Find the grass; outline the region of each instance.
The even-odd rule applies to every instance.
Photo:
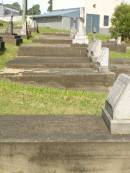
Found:
[[[62,30],[48,27],[39,27],[39,31],[42,33],[68,33],[70,32],[66,30]]]
[[[80,91],[66,90],[47,88],[29,85],[19,84],[14,83],[7,81],[0,81],[0,115],[32,115],[44,115],[42,114],[51,115],[67,115],[71,114],[80,115],[100,115],[101,111],[101,107],[103,106],[106,96],[106,94],[104,93],[88,92]]]
[[[111,59],[118,58],[130,58],[130,50],[129,50],[125,53],[118,52],[110,51],[110,57]]]
[[[105,35],[98,33],[96,35],[96,39],[98,39],[104,42],[108,41],[110,39],[110,35]],[[92,33],[88,33],[88,37],[90,41],[91,40],[93,39],[93,34]]]
[[[18,50],[18,47],[12,44],[7,44],[6,42],[6,48],[5,52],[3,52],[0,56],[0,68],[1,70],[4,66],[5,68],[6,63],[11,60],[15,58]]]

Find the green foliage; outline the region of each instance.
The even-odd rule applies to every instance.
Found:
[[[40,7],[40,5],[38,4],[36,4],[32,6],[33,7],[29,9],[27,13],[29,15],[36,15],[41,14]]]
[[[53,0],[49,0],[48,3],[49,4],[48,11],[52,11],[53,9]]]
[[[122,38],[122,40],[129,39],[130,37],[130,5],[125,3],[121,3],[121,5],[117,6],[113,15],[112,20],[112,28],[111,26],[110,30],[112,37],[118,38],[116,37],[121,36]]]
[[[11,4],[5,4],[5,6],[11,8],[15,9],[19,11],[21,11],[21,5],[17,2],[15,2]]]

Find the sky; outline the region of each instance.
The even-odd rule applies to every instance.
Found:
[[[57,9],[60,8],[58,9],[68,8],[68,4],[70,8],[77,7],[78,7],[80,6],[80,2],[81,3],[85,0],[54,0],[54,3],[57,2],[59,3],[56,3],[56,7]],[[41,8],[42,13],[46,12],[48,5],[48,0],[28,0],[28,8],[32,7],[32,5],[37,4],[38,4],[42,7]],[[3,1],[4,4],[8,3],[19,2],[21,4],[22,4],[22,0],[0,0],[0,3]],[[125,0],[123,1],[130,2],[130,0]]]

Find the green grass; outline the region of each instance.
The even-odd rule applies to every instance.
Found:
[[[71,114],[78,115],[100,115],[101,111],[101,108],[103,105],[107,94],[103,93],[90,92],[78,91],[66,90],[47,88],[35,86],[27,85],[12,83],[8,81],[0,81],[0,115],[21,115],[19,114],[26,115],[45,115],[43,114],[50,115],[67,115]]]
[[[110,51],[110,57],[111,59],[118,58],[130,58],[130,50],[129,50],[125,53],[118,52]]]
[[[68,33],[70,32],[66,30],[62,30],[48,27],[39,27],[39,31],[42,33]]]
[[[1,69],[5,66],[7,62],[15,58],[18,50],[18,46],[17,48],[16,46],[12,44],[7,44],[6,42],[6,48],[5,52],[3,52],[0,56],[0,69]]]
[[[104,42],[108,41],[110,39],[110,35],[105,35],[97,33],[96,35],[96,39],[98,39]],[[93,34],[92,33],[88,33],[88,37],[90,41],[91,40],[93,39]]]

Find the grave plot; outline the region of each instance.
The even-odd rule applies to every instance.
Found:
[[[84,172],[91,173],[129,173],[130,169],[130,135],[111,135],[105,125],[103,121],[100,117],[92,116],[73,116],[67,115],[69,116],[0,116],[0,125],[1,129],[0,142],[1,151],[0,152],[0,171],[6,173],[14,172],[35,173],[72,173],[76,172],[79,173]]]
[[[11,18],[8,24],[8,26],[4,32],[0,34],[3,38],[5,42],[11,43],[12,44],[16,44],[14,45],[19,46],[23,41],[22,37],[19,35],[15,33],[14,34],[14,29],[13,16],[11,16]]]
[[[111,71],[113,71],[116,75],[117,76],[122,73],[124,73],[130,75],[130,62],[129,58],[114,58],[116,59],[112,59],[111,62]]]
[[[21,46],[19,50],[17,58],[14,60],[9,62],[7,65],[8,68],[1,72],[1,77],[3,77],[16,81],[35,83],[46,86],[71,89],[71,88],[88,90],[105,91],[109,89],[113,83],[115,79],[114,73],[109,72],[99,72],[95,65],[87,55],[86,51],[87,51],[85,46],[73,46],[70,44],[51,44],[31,43],[33,44]],[[56,42],[60,36],[57,36]],[[64,37],[61,36],[61,41]],[[54,38],[54,36],[51,37]]]
[[[69,36],[64,36],[58,35],[60,36],[56,35],[58,36],[54,35],[51,35],[47,34],[49,35],[44,35],[39,37],[39,38],[33,40],[33,42],[41,43],[46,44],[72,44],[72,41]]]
[[[21,45],[23,41],[22,37],[20,35],[14,34],[13,35],[4,33],[2,34],[0,34],[3,38],[5,41],[6,42],[13,44],[15,44],[17,46]]]

